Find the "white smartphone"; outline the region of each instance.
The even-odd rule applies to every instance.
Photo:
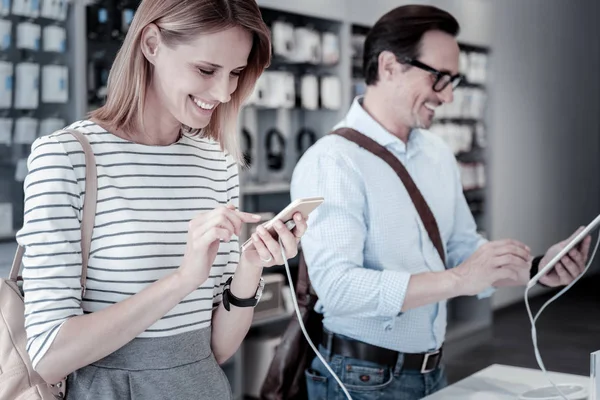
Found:
[[[300,213],[305,218],[320,205],[324,202],[324,198],[320,197],[314,197],[312,198],[306,198],[298,199],[289,204],[288,206],[273,218],[264,224],[263,225],[268,232],[275,238],[278,236],[274,227],[274,222],[279,220],[288,226],[289,229],[293,229],[294,225],[293,217],[296,213]],[[242,252],[250,248],[254,248],[251,237],[241,247]]]

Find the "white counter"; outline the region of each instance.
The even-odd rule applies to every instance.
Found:
[[[522,368],[495,364],[430,396],[425,397],[424,400],[515,400],[523,393],[530,390],[551,385],[541,370]],[[575,384],[582,385],[589,391],[590,377],[550,372],[549,375],[555,384]]]

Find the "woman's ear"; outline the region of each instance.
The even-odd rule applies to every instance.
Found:
[[[155,24],[151,23],[142,30],[141,39],[140,46],[141,44],[141,49],[144,55],[149,62],[154,65],[156,61],[156,57],[158,52],[161,37],[160,36],[160,32],[158,28]]]

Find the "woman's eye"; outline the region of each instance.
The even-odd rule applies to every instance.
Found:
[[[232,75],[236,77],[239,77],[241,75],[241,71],[235,71],[231,72],[231,76]]]
[[[199,69],[200,73],[204,75],[208,75],[209,76],[214,74],[214,71],[207,70],[201,69]]]

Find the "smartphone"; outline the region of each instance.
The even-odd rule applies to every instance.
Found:
[[[288,226],[289,229],[293,229],[294,225],[293,217],[296,213],[300,213],[305,218],[324,201],[324,197],[314,197],[312,198],[306,198],[298,199],[289,204],[288,206],[273,218],[263,225],[268,232],[276,239],[278,236],[273,225],[275,221],[279,220]],[[254,248],[251,237],[241,247],[242,252],[250,248]]]

